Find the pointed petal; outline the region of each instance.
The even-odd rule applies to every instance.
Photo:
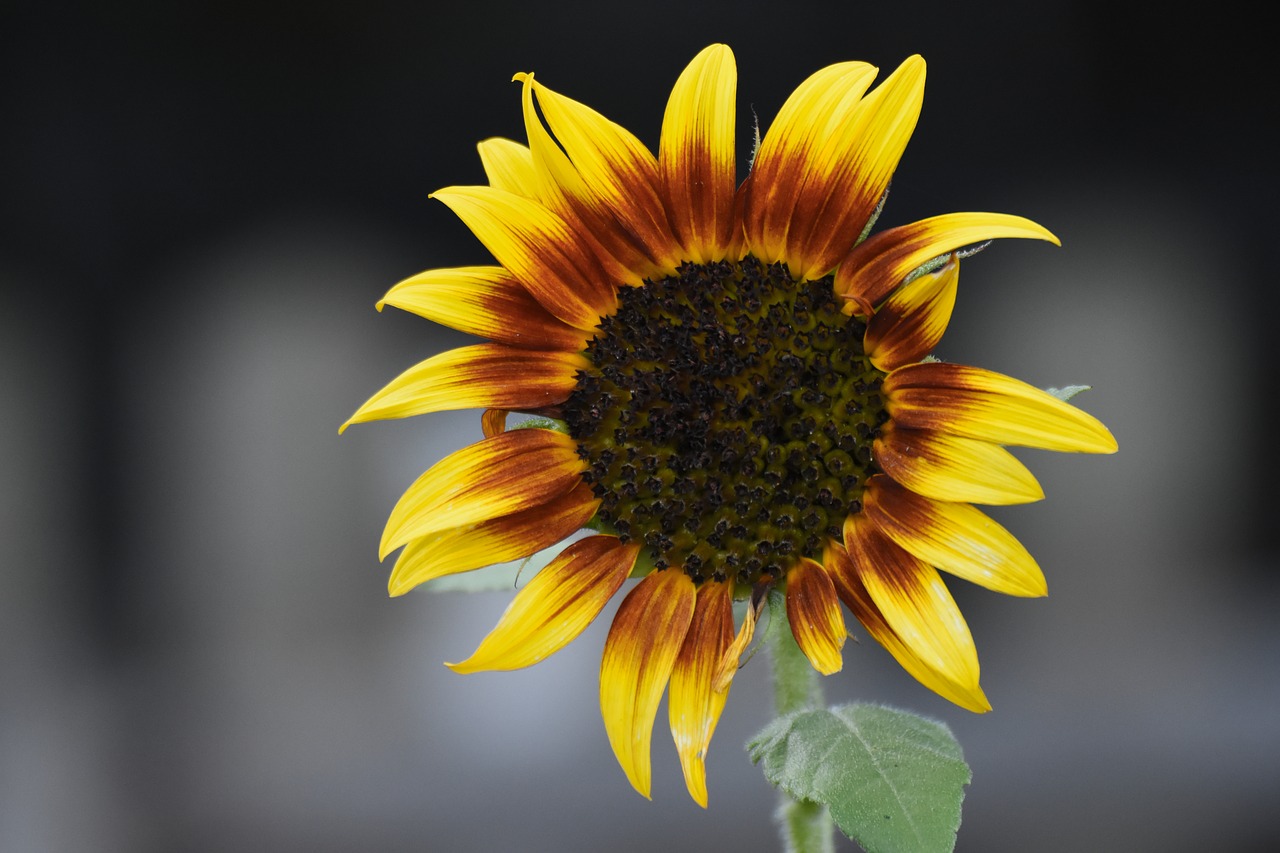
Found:
[[[744,223],[746,240],[752,254],[766,263],[787,259],[788,235],[792,228],[807,235],[810,222],[796,222],[795,213],[807,189],[807,180],[821,169],[820,152],[827,141],[848,118],[875,77],[876,69],[866,63],[846,62],[823,68],[806,79],[785,102],[761,143],[755,157],[749,182],[745,189]]]
[[[558,542],[584,527],[601,503],[585,483],[579,483],[567,492],[540,506],[472,524],[438,532],[409,542],[399,556],[389,579],[388,588],[390,596],[400,596],[429,580],[531,555]]]
[[[476,443],[450,454],[430,468],[411,485],[393,509],[385,527],[380,547],[381,558],[409,541],[448,529],[479,522],[542,505],[564,493],[581,481],[582,462],[577,455],[575,442],[569,436],[546,429],[529,428],[510,431]]]
[[[501,409],[486,409],[481,416],[481,426],[483,435],[487,438],[491,438],[506,431],[506,423],[509,411]]]
[[[702,807],[708,806],[705,776],[705,757],[713,734],[727,698],[727,691],[714,691],[713,680],[718,664],[733,640],[732,585],[728,583],[705,583],[698,589],[692,621],[672,671],[668,697],[670,725],[690,796]]]
[[[561,649],[579,635],[597,616],[627,578],[641,546],[633,544],[623,545],[616,537],[599,535],[580,540],[569,545],[564,552],[539,572],[514,598],[497,624],[467,660],[445,664],[456,672],[464,674],[480,671],[517,669],[535,664]]]
[[[951,318],[957,293],[959,262],[958,255],[954,254],[942,268],[920,276],[894,292],[870,318],[864,338],[864,350],[877,368],[886,372],[921,359],[939,343]]]
[[[837,294],[861,306],[857,313],[867,314],[911,273],[927,262],[966,246],[998,238],[1027,238],[1045,240],[1058,245],[1059,241],[1053,234],[1036,223],[1021,217],[1003,214],[978,212],[946,214],[884,231],[869,238],[854,248],[840,264],[834,284]]]
[[[988,370],[940,362],[907,365],[892,372],[881,385],[888,410],[895,423],[909,427],[947,432],[1000,444],[1025,446],[1051,450],[1110,454],[1118,449],[1114,437],[1101,422],[1078,408],[1024,382]]]
[[[792,633],[798,645],[815,669],[826,676],[842,669],[841,650],[847,635],[835,587],[822,565],[808,558],[802,558],[787,572],[786,609]]]
[[[494,137],[480,142],[477,147],[490,186],[537,201],[541,198],[541,188],[531,152],[528,147],[509,139]]]
[[[712,680],[712,690],[722,693],[727,692],[740,666],[740,658],[752,640],[759,617],[767,603],[767,595],[753,595],[747,607],[743,622],[729,647],[724,652],[718,664]]]
[[[618,220],[632,233],[636,235],[654,262],[673,272],[679,260],[674,238],[671,233],[661,195],[661,179],[656,158],[633,134],[586,106],[551,90],[527,75],[551,131],[586,184],[608,205]]]
[[[634,237],[616,219],[611,209],[589,186],[544,125],[536,109],[532,74],[518,73],[513,79],[522,83],[522,105],[525,127],[538,184],[538,200],[564,220],[581,241],[593,251],[610,281],[636,285],[658,272],[658,267]]]
[[[873,522],[855,513],[845,525],[848,552],[858,578],[887,624],[898,638],[930,669],[971,690],[976,690],[979,682],[979,666],[977,654],[968,626],[937,570],[902,549],[883,535]]]
[[[490,266],[430,270],[399,282],[376,304],[379,311],[386,305],[397,307],[454,329],[514,346],[572,351],[582,350],[590,333],[568,325],[549,313],[511,273],[501,267]]]
[[[832,541],[823,558],[842,601],[863,625],[871,636],[883,645],[907,672],[925,686],[949,701],[976,713],[985,713],[991,706],[976,680],[962,685],[946,674],[930,667],[890,626],[874,601],[863,586],[858,565],[851,557],[861,549],[857,542],[851,542],[852,552]],[[906,559],[915,559],[900,551]],[[865,528],[874,529],[872,525],[861,525]]]
[[[733,216],[736,175],[735,107],[737,79],[736,66],[732,52],[727,46],[716,44],[703,49],[680,76],[669,98],[662,127],[659,155],[665,198],[682,259],[703,263],[725,259],[736,221]]]
[[[494,344],[477,344],[448,351],[421,362],[405,371],[365,402],[341,428],[340,432],[351,424],[383,419],[401,418],[438,411],[488,407],[523,410],[536,410],[564,402],[577,384],[577,373],[590,363],[579,353],[543,352]]]
[[[899,483],[919,494],[939,500],[998,505],[1025,503],[1041,500],[1044,494],[1034,476],[1019,460],[1002,447],[986,442],[934,431],[901,428],[891,421],[883,426],[873,445],[873,456],[878,467]]]
[[[537,182],[537,200],[558,213],[562,213],[567,198],[600,203],[562,149],[542,122],[535,103],[533,73],[516,73],[512,81],[521,83],[522,111],[529,150]]]
[[[922,105],[926,63],[919,55],[908,58],[888,78],[858,102],[856,107],[827,140],[817,156],[818,171],[809,177],[795,211],[799,227],[793,226],[787,243],[787,255],[793,275],[811,280],[829,273],[855,244],[883,196],[916,125]]]
[[[626,597],[615,616],[605,646],[601,668],[600,700],[603,719],[610,743],[621,766],[634,788],[646,798],[650,798],[651,778],[650,749],[653,723],[662,696],[693,617],[696,593],[692,580],[678,568],[649,573]]]
[[[1028,552],[1008,531],[969,504],[938,501],[921,496],[883,475],[871,477],[864,493],[862,514],[886,536],[903,549],[929,564],[997,592],[1026,597],[1046,596],[1047,588],[1043,573]]]
[[[431,195],[450,207],[503,266],[512,272],[548,311],[569,325],[584,329],[594,328],[600,318],[616,309],[616,294],[591,250],[583,245],[563,219],[545,207],[522,196],[487,186],[467,187],[459,186],[442,189]]]

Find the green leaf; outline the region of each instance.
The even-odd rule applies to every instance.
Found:
[[[524,584],[562,552],[571,542],[591,532],[582,531],[528,557],[456,574],[443,576],[427,582],[418,588],[433,592],[462,592],[511,591]]]
[[[868,704],[854,704],[795,712],[773,721],[746,745],[753,763],[762,763],[766,778],[794,798],[826,804],[837,827],[871,853],[953,851],[960,821],[964,787],[971,779],[971,772],[954,737],[944,724],[891,708]]]
[[[1092,386],[1086,385],[1069,385],[1061,388],[1050,387],[1045,389],[1047,393],[1063,401],[1069,401],[1070,399],[1083,391],[1090,390]]]

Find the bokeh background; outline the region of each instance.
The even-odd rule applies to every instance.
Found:
[[[1264,851],[1280,833],[1280,685],[1274,440],[1276,160],[1267,124],[1276,89],[1263,29],[1222,6],[1187,14],[1128,0],[966,4],[837,2],[581,4],[330,2],[6,2],[0,9],[0,844],[6,852],[775,850],[774,793],[740,747],[771,715],[763,659],[739,677],[709,758],[711,809],[690,802],[659,711],[652,803],[634,795],[610,754],[595,699],[598,658],[610,612],[567,650],[529,671],[459,677],[439,664],[468,654],[504,608],[510,594],[388,596],[375,548],[385,515],[405,486],[443,454],[480,435],[475,411],[336,430],[357,405],[401,369],[464,338],[373,302],[396,280],[429,267],[488,262],[480,245],[428,192],[484,179],[473,144],[490,135],[521,136],[515,71],[528,70],[656,143],[666,94],[686,61],[711,40],[730,43],[739,60],[739,138],[748,140],[753,110],[765,128],[790,89],[822,64],[859,57],[888,70],[916,51],[930,62],[924,112],[881,221],[891,225],[958,209],[1026,214],[1056,231],[1065,247],[1006,240],[968,263],[953,327],[938,354],[1049,385],[1092,384],[1077,402],[1110,425],[1122,448],[1113,458],[1026,453],[1049,499],[996,513],[1039,558],[1051,582],[1047,600],[1013,600],[953,582],[979,645],[992,714],[971,716],[921,689],[872,641],[847,646],[844,672],[826,681],[829,699],[886,701],[948,722],[973,766],[958,851]]]

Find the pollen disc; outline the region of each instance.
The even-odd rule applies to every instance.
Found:
[[[675,276],[620,289],[618,311],[603,320],[585,352],[592,366],[579,374],[576,387],[562,410],[586,468],[583,475],[601,501],[598,518],[622,539],[642,541],[657,569],[680,567],[697,582],[731,578],[744,585],[782,576],[799,556],[820,560],[827,539],[841,540],[844,518],[858,509],[867,478],[876,472],[871,455],[872,440],[888,417],[880,391],[883,374],[863,354],[864,322],[843,315],[833,293],[831,277],[797,283],[781,263],[766,267],[749,256],[739,263],[685,264]]]

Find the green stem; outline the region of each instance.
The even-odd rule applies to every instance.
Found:
[[[787,620],[784,594],[775,590],[770,592],[768,601],[769,621],[764,639],[772,664],[775,709],[779,716],[812,708],[820,708],[825,705],[819,677],[795,642]],[[781,790],[778,815],[786,853],[834,853],[833,823],[825,805],[806,800],[798,800]]]

